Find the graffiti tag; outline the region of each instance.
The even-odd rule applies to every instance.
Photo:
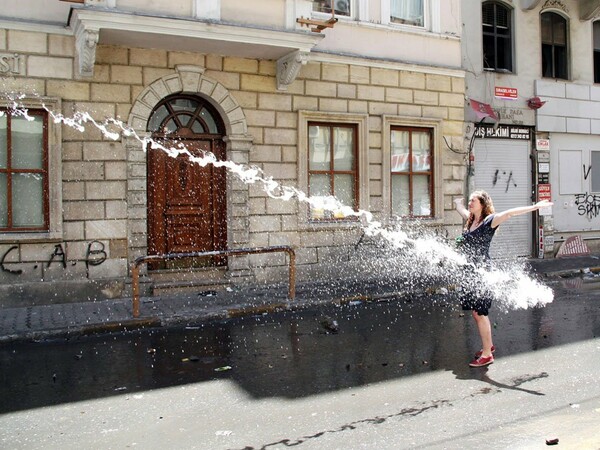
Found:
[[[582,194],[575,194],[575,205],[577,205],[578,213],[580,216],[584,216],[588,219],[597,218],[600,214],[600,194],[590,194],[586,192]]]
[[[504,180],[502,179],[506,177],[507,173],[506,171],[501,171],[497,169],[495,172],[493,179],[493,186],[495,187],[498,182]],[[510,185],[511,187],[511,182],[514,187],[517,187],[517,183],[514,180],[512,171],[511,170],[506,181],[506,185],[505,192],[508,192]]]

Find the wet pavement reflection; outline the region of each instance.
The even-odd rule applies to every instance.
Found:
[[[452,305],[426,298],[410,300],[396,299],[374,303],[353,302],[342,306],[329,305],[324,307],[234,319],[176,329],[157,329],[125,334],[83,337],[67,341],[3,344],[0,348],[0,413],[218,379],[229,379],[253,397],[278,397],[295,398],[439,370],[449,370],[459,379],[477,379],[496,385],[487,375],[486,369],[470,369],[466,364],[480,344],[472,319]],[[600,286],[574,288],[557,282],[554,286],[556,297],[553,303],[543,308],[503,312],[492,310],[491,317],[497,358],[593,338],[600,336]],[[517,382],[511,389],[520,389]]]

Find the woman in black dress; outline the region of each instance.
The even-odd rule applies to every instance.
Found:
[[[543,207],[552,206],[552,202],[545,200],[530,206],[512,208],[499,213],[495,213],[492,200],[488,193],[482,190],[473,192],[469,198],[468,208],[465,208],[462,198],[456,199],[454,203],[457,211],[466,221],[465,229],[460,239],[460,248],[472,264],[488,266],[490,257],[489,252],[490,244],[498,226],[512,217],[538,210]],[[488,316],[488,312],[491,305],[491,298],[484,294],[475,294],[471,293],[463,296],[462,301],[462,310],[472,310],[472,315],[476,322],[482,343],[482,349],[476,353],[474,360],[468,364],[472,367],[479,367],[486,366],[494,362],[493,352],[495,348],[492,342],[491,324]]]

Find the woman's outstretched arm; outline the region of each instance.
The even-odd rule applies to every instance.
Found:
[[[510,218],[514,216],[520,215],[534,211],[544,207],[552,206],[554,204],[547,200],[543,200],[531,206],[529,206],[512,208],[502,212],[496,213],[493,219],[491,224],[492,228],[495,228]]]

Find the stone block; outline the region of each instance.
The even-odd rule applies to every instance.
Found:
[[[379,164],[369,164],[369,179],[372,180],[381,180],[382,178],[382,166]]]
[[[566,133],[591,134],[591,119],[586,119],[566,117]]]
[[[381,149],[370,149],[369,152],[369,162],[373,164],[382,164],[383,158],[383,153]]]
[[[286,94],[272,94],[262,93],[258,95],[258,102],[259,108],[264,110],[285,111],[292,111],[292,95]]]
[[[357,95],[357,90],[355,85],[349,84],[338,84],[337,87],[337,98],[355,99]]]
[[[439,105],[439,93],[435,92],[416,90],[414,93],[414,103],[422,105]]]
[[[270,215],[279,214],[285,215],[288,214],[297,214],[297,200],[290,200],[288,201],[280,199],[272,198],[266,198],[266,214]]]
[[[129,64],[146,67],[167,67],[167,50],[157,49],[129,48]]]
[[[82,149],[83,149],[83,142],[64,142],[62,145],[62,161],[81,161],[83,153]]]
[[[266,199],[258,197],[259,198],[251,198],[248,202],[249,214],[255,216],[266,215]]]
[[[439,93],[439,104],[442,106],[446,106],[458,108],[463,107],[465,102],[464,94],[448,93]]]
[[[125,84],[135,84],[142,85],[142,68],[135,66],[112,65],[111,68],[111,74],[110,78],[112,83]]]
[[[323,63],[321,70],[321,79],[325,81],[348,82],[349,80],[349,66],[342,64],[333,64]]]
[[[46,95],[45,85],[45,81],[40,79],[34,79],[18,77],[2,77],[2,88],[3,92],[13,92],[30,94],[37,95]]]
[[[63,222],[63,234],[65,241],[81,240],[85,239],[84,238],[84,221],[78,221],[76,222]]]
[[[448,119],[448,108],[444,107],[434,106],[423,106],[422,111],[423,117],[433,118],[440,119]],[[460,120],[459,118],[454,120]]]
[[[398,107],[398,114],[403,116],[414,117],[421,117],[422,115],[422,107],[418,105],[402,104],[401,103]]]
[[[105,178],[108,180],[127,180],[127,163],[124,161],[106,161],[105,164]]]
[[[458,93],[462,93],[464,94],[466,89],[465,84],[465,79],[463,78],[451,78],[452,88],[452,92]]]
[[[65,201],[63,204],[63,217],[65,221],[87,220],[102,219],[104,218],[104,202],[100,201]]]
[[[110,65],[102,65],[96,64],[94,67],[94,72],[92,77],[90,81],[101,83],[110,83]]]
[[[415,89],[421,89],[419,90],[425,89],[425,74],[414,72],[402,72],[400,76],[400,87]]]
[[[374,115],[381,115],[385,114],[392,115],[396,115],[398,111],[398,105],[395,103],[373,102],[369,102],[369,114]]]
[[[571,83],[566,83],[566,97],[570,99],[583,100],[590,100],[590,86]]]
[[[222,71],[223,69],[223,56],[222,56],[211,54],[205,56],[205,60],[206,68],[209,69],[213,70]]]
[[[168,67],[173,68],[178,65],[193,65],[201,67],[205,67],[205,55],[198,53],[190,52],[186,52],[170,51],[167,56],[168,60]]]
[[[285,215],[281,216],[282,226],[282,230],[285,231],[297,231],[298,229],[298,215],[296,214],[294,215]],[[305,207],[300,210],[304,213],[306,212],[306,211]]]
[[[127,235],[127,220],[88,220],[85,224],[85,231],[86,239],[100,240],[101,239],[126,239]]]
[[[277,92],[276,81],[275,77],[265,76],[261,75],[241,74],[241,89],[245,91],[268,92],[274,93]]]
[[[223,71],[230,72],[249,73],[254,74],[258,73],[258,61],[254,59],[241,58],[237,57],[223,57]]]
[[[281,151],[281,146],[275,145],[254,145],[249,153],[249,157],[250,161],[255,162],[281,162],[282,158]]]
[[[234,73],[206,70],[204,76],[220,83],[229,90],[240,90],[240,74]]]
[[[91,101],[108,102],[120,102],[127,103],[131,101],[131,93],[129,85],[102,84],[96,83],[91,84]]]
[[[335,236],[335,231],[322,231],[308,231],[300,232],[301,243],[301,247],[313,247],[330,246],[334,244]]]
[[[82,182],[62,182],[62,197],[64,201],[85,200],[85,184]]]
[[[275,127],[275,112],[272,111],[254,110],[247,109],[245,112],[248,126],[271,127]]]
[[[448,92],[452,92],[452,83],[451,78],[447,76],[431,74],[426,74],[426,89],[431,91]]]
[[[306,96],[329,97],[336,97],[337,93],[337,86],[335,83],[331,82],[313,81],[309,80],[305,82]]]
[[[367,113],[368,111],[368,102],[366,101],[349,100],[348,105],[348,111],[351,113]]]
[[[242,108],[258,108],[258,94],[254,92],[230,91],[230,94]]]
[[[249,242],[249,246],[252,247],[258,248],[259,247],[265,247],[269,246],[268,233],[252,233],[248,235],[247,236],[247,241]]]
[[[112,200],[106,202],[106,219],[127,219],[128,215],[127,210],[128,206],[126,200]]]
[[[293,232],[273,232],[268,234],[269,242],[268,246],[300,246],[300,239],[297,233]]]
[[[296,111],[306,110],[309,111],[314,111],[318,110],[318,98],[314,97],[294,96],[293,99],[293,110]]]
[[[258,73],[264,75],[276,76],[277,69],[276,68],[276,61],[266,60],[260,60],[259,62],[259,66]]]
[[[96,49],[96,56],[95,61],[96,65],[101,64],[117,64],[126,65],[129,63],[128,56],[128,49],[124,47],[108,45],[98,45]]]
[[[385,88],[376,86],[367,86],[359,85],[357,91],[357,98],[363,100],[379,101],[382,102],[385,100]]]
[[[448,119],[453,120],[464,121],[464,108],[448,108]]]
[[[411,89],[391,88],[386,88],[385,93],[385,101],[389,102],[404,103],[413,103],[413,92]]]
[[[458,121],[444,121],[442,127],[442,132],[444,135],[455,136],[462,135],[463,131],[463,123]]]
[[[174,74],[173,73],[172,69],[147,67],[142,67],[143,81],[143,85],[146,86],[163,77]],[[179,90],[178,88],[174,90]]]
[[[92,279],[115,278],[123,277],[127,275],[128,271],[128,263],[127,259],[123,258],[124,259],[108,259],[101,264],[94,266],[90,265],[88,271],[89,269],[89,278]]]
[[[54,56],[62,56],[73,57],[75,54],[75,40],[73,36],[57,35],[52,34],[48,36],[49,55]]]
[[[537,131],[554,132],[566,132],[566,118],[564,117],[544,116],[538,115],[537,120]]]
[[[264,143],[267,144],[294,145],[297,143],[297,130],[273,128],[266,128],[264,131]]]
[[[547,97],[566,98],[566,83],[562,82],[551,81],[541,80],[535,80],[535,91],[537,96]]]
[[[298,265],[314,264],[318,262],[317,252],[317,248],[298,248],[296,251],[296,261]]]
[[[297,164],[283,163],[278,164],[276,163],[263,163],[263,169],[267,175],[273,176],[274,179],[279,180],[295,180],[297,177]]]
[[[369,67],[359,66],[350,66],[350,77],[349,79],[350,83],[365,84],[370,84],[370,71]]]
[[[20,262],[31,262],[50,261],[56,249],[57,244],[53,243],[34,243],[30,244],[20,244]],[[62,251],[64,254],[65,250],[64,245],[60,245],[62,246]],[[57,262],[59,259],[57,255],[56,260]]]
[[[59,97],[64,100],[77,101],[90,101],[90,84],[85,82],[51,80],[47,80],[46,87],[47,96]]]
[[[14,52],[21,52],[31,54],[31,53],[46,54],[48,50],[47,42],[48,36],[46,33],[33,32],[29,31],[12,30],[8,29],[8,50]]]
[[[341,99],[335,99],[323,98],[319,100],[319,110],[325,112],[348,112],[348,101]]]
[[[371,68],[371,85],[397,87],[399,84],[399,72],[395,70],[380,68]]]
[[[62,79],[69,79],[73,78],[73,58],[37,56],[29,56],[27,59],[27,74],[31,77],[55,78]]]
[[[298,155],[297,154],[297,147],[293,146],[282,146],[282,161],[285,162],[297,162]]]
[[[97,181],[95,182],[91,181],[86,183],[86,199],[91,200],[124,199],[126,194],[126,182],[122,181]]]
[[[298,117],[297,113],[283,112],[276,112],[276,126],[279,128],[297,128],[298,124]]]
[[[269,216],[262,215],[258,216],[251,216],[248,218],[249,222],[249,228],[248,228],[251,233],[261,233],[281,230],[281,221],[279,216]]]
[[[83,142],[83,159],[89,161],[126,161],[126,151],[122,143],[118,142],[108,142],[105,141],[101,142]]]
[[[101,162],[91,162],[83,161],[73,162],[67,161],[62,163],[62,179],[65,181],[77,181],[100,180],[104,180],[104,164]]]
[[[0,50],[6,50],[7,48],[7,40],[6,38],[7,30],[1,29],[0,30]]]

